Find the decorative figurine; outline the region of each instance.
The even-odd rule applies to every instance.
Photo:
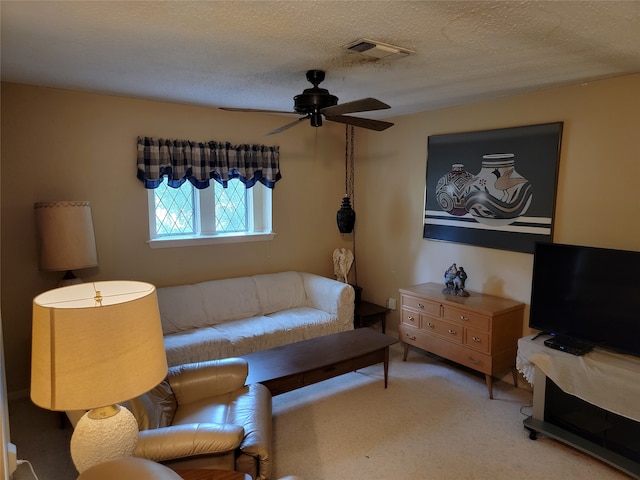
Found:
[[[348,283],[348,275],[354,260],[354,256],[352,252],[344,248],[339,249],[335,249],[333,253],[334,274],[337,280],[344,283]]]
[[[470,295],[465,289],[465,284],[467,277],[467,275],[463,267],[459,267],[454,263],[444,272],[445,283],[445,287],[442,292],[445,294],[456,295],[465,297]]]

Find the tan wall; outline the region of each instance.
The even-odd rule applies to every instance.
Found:
[[[60,275],[38,271],[32,203],[39,200],[84,199],[92,200],[100,268],[78,272],[85,280],[123,278],[149,281],[159,286],[287,269],[300,269],[332,276],[331,253],[335,247],[350,247],[351,236],[341,237],[335,225],[335,213],[344,192],[344,129],[338,124],[316,129],[299,126],[273,138],[261,134],[288,121],[281,117],[223,112],[206,108],[8,84],[2,84],[2,306],[8,391],[28,389],[30,342],[30,312],[32,296],[55,285]],[[445,268],[453,262],[466,267],[469,289],[510,297],[529,304],[532,255],[422,239],[427,139],[428,135],[564,121],[554,241],[560,242],[640,250],[637,183],[640,173],[638,131],[640,124],[640,75],[636,75],[396,118],[394,127],[381,133],[356,130],[356,187],[358,283],[364,287],[363,298],[382,304],[402,286],[429,281],[440,282]],[[276,238],[273,242],[156,250],[147,248],[146,192],[135,178],[135,138],[139,135],[280,145],[283,180],[276,185],[274,200]],[[398,329],[396,311],[389,316],[390,330]]]
[[[2,319],[4,327],[8,390],[12,392],[28,389],[30,351],[31,301],[36,294],[54,287],[62,274],[38,271],[33,203],[45,200],[91,200],[100,267],[76,272],[83,280],[132,279],[150,282],[160,286],[250,274],[295,269],[333,276],[332,251],[338,247],[349,247],[349,239],[341,236],[336,225],[335,215],[344,194],[344,126],[335,124],[316,129],[303,124],[277,136],[265,137],[264,133],[292,120],[288,117],[223,112],[216,109],[2,83]],[[137,135],[205,141],[209,140],[280,145],[282,180],[276,184],[273,197],[275,240],[262,242],[150,250],[148,246],[147,192],[136,178],[136,139]]]
[[[533,255],[422,239],[427,140],[430,135],[564,121],[555,221],[554,242],[634,250],[640,251],[640,221],[638,187],[640,174],[640,74],[576,86],[548,90],[535,93],[397,118],[389,135],[367,134],[359,149],[362,159],[356,174],[356,209],[358,213],[357,250],[361,259],[358,271],[365,297],[381,304],[389,297],[398,297],[398,287],[430,281],[441,283],[447,266],[455,262],[469,274],[467,289],[509,297],[529,304]],[[389,314],[390,329],[397,330],[398,313]],[[522,331],[528,334],[528,304]]]

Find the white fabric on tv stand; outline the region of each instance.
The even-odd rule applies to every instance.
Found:
[[[539,368],[549,378],[564,391],[601,408],[640,422],[640,361],[640,357],[620,354],[597,348],[582,356],[577,356],[547,347],[543,343],[549,335],[541,335],[533,341],[535,334],[518,339],[517,368],[533,386],[534,368]]]

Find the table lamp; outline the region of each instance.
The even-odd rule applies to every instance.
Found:
[[[54,411],[89,410],[76,425],[71,441],[71,456],[78,471],[82,472],[94,464],[120,457],[132,455],[137,443],[138,431],[137,423],[131,412],[117,404],[149,391],[166,377],[167,366],[155,286],[147,283],[131,281],[105,281],[79,284],[54,289],[37,296],[33,302],[31,398],[36,405]]]
[[[90,202],[86,201],[58,201],[56,202],[37,202],[34,206],[38,236],[40,270],[51,271],[67,271],[58,286],[64,286],[83,282],[73,274],[73,270],[94,267],[98,265]]]

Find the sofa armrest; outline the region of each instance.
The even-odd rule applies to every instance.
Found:
[[[306,294],[309,306],[322,310],[337,316],[344,325],[353,327],[354,312],[355,292],[351,285],[332,279],[309,273],[302,272]]]
[[[234,391],[244,386],[248,372],[248,362],[241,358],[228,358],[224,359],[193,363],[170,367],[168,373],[168,381],[179,405],[190,403]]]
[[[205,423],[187,424],[140,431],[134,455],[156,461],[164,461],[193,456],[202,455],[221,454],[234,450],[239,447],[244,437],[244,428],[236,425],[226,425]]]

